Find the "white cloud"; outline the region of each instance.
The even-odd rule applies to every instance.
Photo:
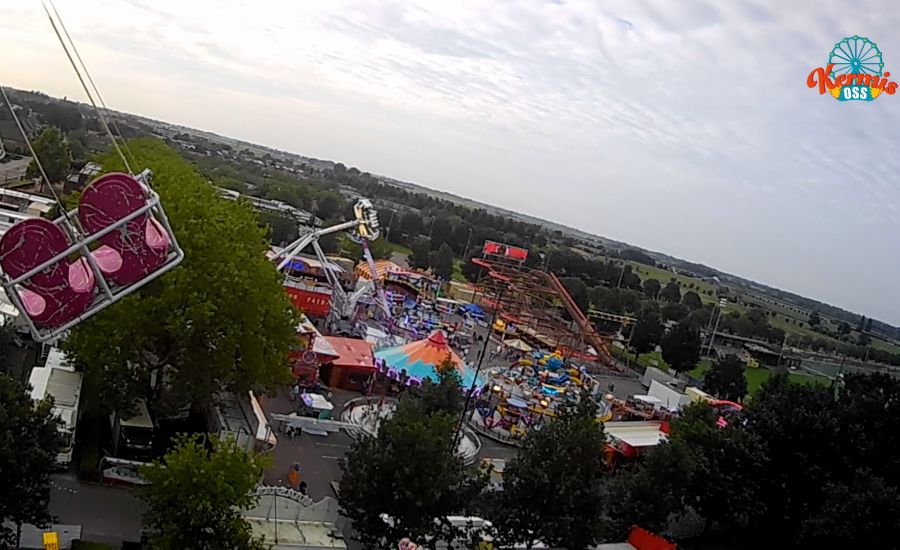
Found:
[[[900,261],[892,255],[897,227],[900,98],[886,96],[872,103],[840,103],[806,88],[806,73],[825,62],[832,44],[847,34],[868,35],[880,45],[886,64],[900,77],[900,10],[890,1],[715,2],[528,0],[507,3],[356,1],[242,3],[133,0],[129,2],[59,2],[60,9],[108,101],[115,107],[346,163],[546,217],[621,240],[688,258],[900,323],[894,281],[900,274]],[[0,70],[2,82],[82,97],[39,7],[1,0],[0,47],[7,54]]]

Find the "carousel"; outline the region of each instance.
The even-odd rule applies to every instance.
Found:
[[[599,405],[597,421],[604,422],[612,419],[611,396],[601,394],[600,384],[583,369],[567,363],[559,352],[536,351],[513,362],[507,367],[491,369],[487,374],[484,389],[479,396],[474,410],[469,417],[469,424],[479,433],[500,441],[514,444],[532,429],[539,429],[554,418],[561,404],[576,401],[586,396],[597,401]]]

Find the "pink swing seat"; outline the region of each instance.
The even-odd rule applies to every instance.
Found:
[[[123,286],[138,282],[164,264],[170,244],[170,237],[161,224],[148,213],[144,213],[98,239],[103,245],[91,253],[106,278],[118,285]],[[116,225],[120,220],[147,205],[147,197],[140,183],[132,175],[121,173],[109,173],[93,181],[83,192],[78,210],[78,216],[84,230],[90,235]]]
[[[93,301],[95,284],[94,275],[84,258],[71,262],[64,258],[21,282],[20,298],[26,313],[35,324],[48,328],[61,326],[86,311]],[[22,221],[10,228],[0,239],[0,265],[9,277],[15,279],[65,251],[69,246],[69,242],[61,228],[46,219],[35,218]]]

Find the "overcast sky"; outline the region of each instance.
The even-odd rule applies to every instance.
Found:
[[[824,64],[836,41],[854,34],[869,37],[882,51],[886,69],[900,77],[900,4],[893,0],[844,2],[783,0],[711,2],[542,0],[413,2],[351,1],[59,1],[57,5],[110,107],[346,164],[571,225],[587,231],[693,261],[900,324],[898,236],[900,232],[900,93],[870,102],[839,102],[806,87],[807,73]],[[0,0],[0,78],[3,84],[85,99],[37,1]]]

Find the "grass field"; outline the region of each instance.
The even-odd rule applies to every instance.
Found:
[[[876,338],[872,340],[871,345],[872,348],[877,349],[891,353],[896,354],[900,354],[900,346],[884,340]]]
[[[745,375],[747,379],[748,393],[751,397],[755,393],[764,382],[774,374],[773,370],[765,368],[745,368]],[[793,383],[812,384],[826,384],[830,381],[826,378],[816,376],[800,372],[789,372],[789,378]],[[699,366],[688,374],[701,380],[710,366],[708,362],[706,365]]]
[[[466,283],[466,279],[462,273],[462,260],[454,258],[453,265],[453,273],[451,277],[452,282],[453,281]]]
[[[682,294],[690,290],[694,290],[700,295],[701,300],[705,303],[718,301],[715,293],[716,285],[712,283],[695,278],[673,273],[671,271],[632,261],[625,262],[632,267],[633,272],[637,274],[643,281],[649,278],[657,279],[663,287],[674,278],[676,282],[680,283]],[[603,256],[597,258],[603,261],[611,260],[610,258]],[[612,259],[614,261],[622,261],[617,259]],[[693,288],[688,287],[693,284]]]

